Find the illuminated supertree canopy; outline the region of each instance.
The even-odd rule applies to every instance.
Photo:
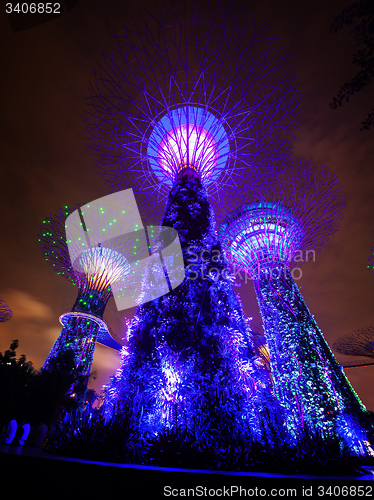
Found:
[[[363,423],[366,411],[334,357],[317,324],[308,309],[290,271],[290,265],[301,265],[315,255],[338,228],[344,205],[344,195],[339,189],[336,178],[324,167],[317,168],[296,161],[287,165],[274,182],[247,196],[247,202],[230,214],[220,229],[230,251],[234,267],[249,273],[253,279],[271,358],[271,368],[275,392],[286,411],[289,427],[295,434],[297,440],[298,431],[308,428],[311,433],[318,432],[327,438],[338,433],[355,453],[365,454],[368,447],[367,433]]]
[[[67,239],[66,228],[66,220],[78,212],[82,213],[81,207],[70,208],[66,206],[55,214],[45,219],[42,224],[39,239],[40,245],[46,260],[58,274],[64,277],[78,287],[78,296],[71,310],[62,314],[60,320],[63,327],[61,332],[44,364],[43,369],[47,369],[52,359],[68,349],[74,350],[76,354],[76,367],[84,366],[84,374],[89,375],[96,341],[117,350],[121,347],[110,335],[108,327],[103,319],[103,314],[107,303],[112,294],[111,286],[117,280],[121,279],[129,273],[129,264],[123,254],[103,246],[90,246],[88,236],[81,243],[78,237],[75,247],[73,244],[72,261],[68,246],[72,241]],[[82,249],[77,252],[76,246],[84,245]],[[87,205],[82,208],[88,211]]]
[[[6,302],[2,299],[0,299],[0,322],[5,322],[11,319],[13,315],[13,313],[12,311]]]
[[[371,325],[354,331],[347,334],[342,337],[333,343],[333,349],[339,353],[350,356],[362,356],[372,358],[374,358],[374,326]]]
[[[310,164],[294,160],[286,160],[283,169],[272,181],[254,190],[250,189],[245,202],[238,208],[229,213],[220,230],[230,242],[230,251],[238,268],[246,270],[252,276],[256,276],[263,262],[278,263],[283,264],[287,267],[298,267],[309,260],[313,260],[317,252],[321,251],[330,238],[338,229],[343,216],[342,210],[345,204],[344,194],[338,189],[336,177],[330,174],[326,167],[314,167]]]
[[[259,168],[258,163],[263,159],[276,158],[288,148],[296,117],[297,95],[288,56],[282,49],[276,49],[264,26],[258,26],[248,20],[248,11],[238,11],[233,3],[228,9],[216,2],[204,9],[195,1],[187,5],[175,4],[171,9],[157,8],[155,15],[147,14],[147,19],[115,37],[97,70],[95,81],[91,86],[86,123],[89,148],[99,171],[113,190],[130,186],[149,199],[150,217],[160,217],[164,210],[168,192],[182,170],[191,170],[203,181],[214,208],[218,212],[237,186],[246,187],[245,178],[253,184],[264,180],[268,172],[265,167]]]

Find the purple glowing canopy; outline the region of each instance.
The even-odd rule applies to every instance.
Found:
[[[296,217],[293,215],[291,210],[281,204],[267,201],[261,201],[249,204],[245,204],[235,212],[237,216],[235,224],[235,236],[232,232],[231,253],[235,261],[240,262],[245,268],[250,263],[253,268],[257,267],[257,264],[264,262],[272,262],[276,261],[289,265],[292,258],[301,245],[303,237],[303,231],[301,226]],[[231,219],[235,217],[235,214],[230,214]]]
[[[316,167],[298,160],[285,160],[283,168],[272,181],[243,196],[241,206],[229,212],[225,221],[220,227],[220,232],[236,266],[253,274],[265,263],[281,263],[288,267],[301,264],[309,259],[308,252],[319,252],[327,242],[329,237],[336,232],[343,217],[342,209],[345,205],[345,196],[338,186],[336,176],[329,173],[327,166]],[[298,259],[292,260],[298,252]]]
[[[214,209],[221,212],[236,189],[241,190],[264,181],[270,172],[258,164],[265,159],[277,159],[289,146],[297,112],[298,99],[288,55],[266,33],[266,28],[254,24],[246,9],[233,3],[228,8],[216,1],[204,8],[197,2],[183,3],[175,2],[172,6],[158,5],[153,14],[147,13],[145,18],[137,21],[132,28],[126,27],[123,34],[114,37],[96,70],[95,79],[90,85],[90,96],[87,100],[86,131],[89,149],[100,173],[112,191],[132,187],[138,200],[140,196],[148,200],[141,217],[148,222],[157,222],[164,209],[169,190],[180,168],[192,166],[198,171],[206,187]],[[147,211],[157,212],[151,221]]]
[[[149,137],[147,153],[152,170],[161,181],[171,185],[178,174],[183,168],[190,167],[198,173],[201,179],[207,183],[216,181],[221,171],[225,168],[230,151],[228,137],[225,129],[221,122],[210,112],[203,108],[189,105],[171,110],[157,121]]]

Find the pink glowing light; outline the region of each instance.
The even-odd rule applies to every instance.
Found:
[[[203,179],[209,177],[217,164],[218,152],[217,143],[211,134],[205,129],[194,124],[183,124],[165,134],[158,148],[158,162],[161,167],[168,176],[173,176],[173,174],[188,166],[197,171]]]

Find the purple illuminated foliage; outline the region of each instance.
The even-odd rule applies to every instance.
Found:
[[[196,1],[185,5],[177,3],[170,9],[158,6],[156,12],[114,38],[97,69],[95,80],[91,85],[86,119],[89,148],[99,171],[113,191],[127,187],[133,187],[138,197],[139,192],[148,199],[149,219],[159,222],[164,210],[168,191],[180,171],[187,167],[195,170],[204,182],[215,212],[219,213],[232,194],[232,189],[246,189],[249,180],[253,185],[264,180],[269,172],[265,166],[259,168],[258,163],[265,158],[276,158],[288,148],[295,121],[297,100],[293,74],[285,51],[276,48],[263,25],[258,26],[248,20],[248,11],[238,11],[234,3],[227,8],[215,2],[203,9]]]
[[[107,387],[106,412],[109,417],[113,411],[126,413],[126,408],[133,408],[136,414],[141,410],[142,418],[136,423],[141,432],[153,434],[167,428],[180,426],[195,434],[197,441],[219,440],[221,436],[236,436],[242,432],[253,432],[257,437],[261,434],[259,422],[261,410],[275,411],[276,404],[271,394],[271,383],[255,347],[249,327],[243,316],[240,302],[233,291],[229,277],[224,274],[227,264],[214,230],[211,210],[205,190],[198,178],[185,176],[176,182],[171,191],[162,225],[174,227],[178,230],[185,262],[193,262],[188,267],[183,283],[166,295],[141,306],[130,326],[128,344],[122,353],[123,357],[121,369]],[[149,283],[151,273],[146,276]]]
[[[338,228],[344,205],[344,194],[339,190],[336,177],[332,176],[325,167],[314,168],[309,164],[292,162],[269,184],[248,195],[243,205],[230,213],[226,221],[221,227],[221,234],[231,254],[233,266],[249,273],[253,279],[270,354],[272,375],[275,393],[285,409],[288,427],[297,439],[306,430],[312,434],[317,433],[330,440],[337,435],[344,440],[354,454],[365,454],[370,451],[365,425],[366,411],[338,364],[308,308],[289,270],[290,265],[299,265],[308,260],[308,252],[313,250],[313,256],[325,245],[328,239]]]
[[[12,311],[6,302],[2,299],[0,299],[0,322],[5,322],[11,319],[13,315],[13,313]]]
[[[148,212],[144,217],[176,229],[180,237],[185,265],[194,260],[188,267],[184,282],[165,296],[140,306],[129,330],[129,343],[123,351],[122,367],[107,387],[106,411],[109,416],[114,409],[133,408],[142,412],[142,418],[137,424],[142,432],[154,433],[165,428],[181,426],[193,432],[199,441],[218,439],[247,431],[261,436],[260,413],[276,411],[277,405],[272,396],[269,376],[255,348],[251,333],[229,279],[224,273],[227,264],[216,236],[210,201],[217,217],[225,210],[225,203],[236,191],[247,190],[249,181],[253,186],[267,179],[279,156],[287,147],[296,112],[296,93],[286,54],[270,47],[263,27],[254,27],[251,34],[246,13],[224,8],[216,3],[205,9],[192,2],[178,11],[178,3],[168,10],[161,8],[145,22],[115,39],[98,70],[88,103],[87,129],[89,146],[99,170],[113,191],[131,186],[147,200]],[[156,288],[159,284],[149,268],[146,282]]]

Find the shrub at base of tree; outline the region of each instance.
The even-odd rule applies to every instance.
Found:
[[[369,457],[354,457],[346,447],[337,439],[326,440],[319,436],[304,434],[300,437],[297,445],[290,444],[274,427],[270,440],[259,442],[249,434],[244,435],[210,433],[204,441],[198,441],[195,435],[181,427],[166,429],[152,438],[144,439],[139,433],[135,424],[137,416],[129,413],[106,422],[102,416],[91,418],[72,414],[70,419],[55,426],[47,443],[46,451],[60,455],[97,461],[192,469],[258,472],[289,474],[356,476],[367,473],[360,467],[367,466],[374,466],[374,459]]]

